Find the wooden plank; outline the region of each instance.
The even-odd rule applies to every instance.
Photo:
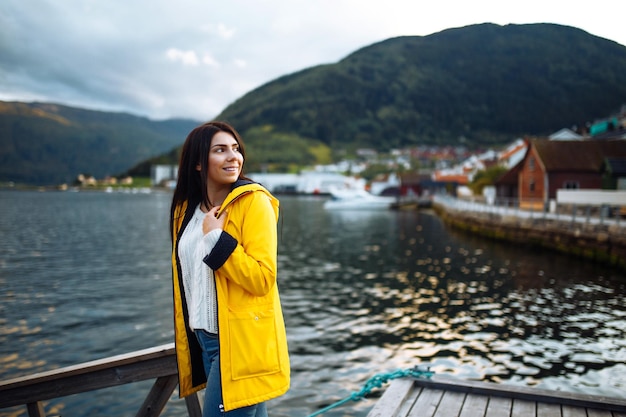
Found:
[[[375,406],[376,414],[370,413],[368,417],[392,416],[397,417],[413,416],[426,417],[494,417],[513,416],[527,417],[531,416],[548,417],[626,417],[626,399],[599,396],[583,395],[558,391],[552,391],[520,386],[503,386],[499,384],[460,380],[443,377],[436,377],[429,379],[413,379],[414,389],[407,385],[406,380],[402,379],[403,395],[390,395],[385,402],[380,401]],[[588,416],[585,409],[589,409]]]
[[[435,413],[435,417],[454,417],[458,416],[462,408],[466,395],[465,393],[454,392],[450,391],[446,391],[443,396],[439,405]]]
[[[174,343],[168,344],[124,354],[83,363],[34,374],[23,377],[19,377],[3,381],[0,381],[0,394],[5,389],[28,385],[34,382],[42,382],[55,380],[69,376],[93,372],[102,369],[107,369],[116,366],[120,366],[134,363],[156,358],[160,358],[175,355]]]
[[[484,417],[487,409],[487,405],[489,401],[489,397],[481,395],[468,394],[463,405],[461,412],[459,417]]]
[[[563,405],[562,408],[562,417],[587,417],[587,413],[585,408],[570,406],[572,405]]]
[[[202,417],[202,412],[198,397],[196,393],[194,393],[184,398],[185,400],[189,417]]]
[[[537,403],[537,417],[562,417],[561,406],[562,405],[550,403]]]
[[[485,417],[506,417],[510,416],[511,412],[512,403],[512,399],[508,398],[500,397],[490,397],[485,415]]]
[[[413,405],[407,417],[433,417],[435,413],[443,395],[444,391],[437,389],[424,389],[420,394]]]
[[[135,417],[158,417],[161,413],[171,396],[178,383],[178,375],[171,375],[169,376],[159,377],[155,382],[150,392]]]
[[[530,417],[537,416],[537,403],[532,401],[522,400],[518,399],[514,399],[513,402],[511,412],[511,417]]]
[[[367,417],[387,417],[396,416],[399,410],[405,401],[407,397],[415,388],[413,380],[408,378],[400,378],[392,381],[381,397],[376,403],[372,410],[369,412]]]
[[[26,404],[104,388],[150,379],[178,374],[175,352],[171,349],[159,350],[155,348],[88,363],[22,378],[6,381],[0,384],[0,408]]]
[[[611,412],[607,410],[591,409],[587,409],[587,416],[590,417],[612,417],[612,413]]]
[[[414,387],[410,390],[409,395],[405,398],[404,402],[397,411],[395,417],[404,417],[408,415],[413,405],[421,393],[424,388],[413,385],[411,386]]]
[[[426,388],[434,388],[443,390],[458,391],[486,395],[493,397],[498,396],[539,402],[565,404],[581,407],[602,409],[623,412],[626,408],[626,399],[622,398],[614,398],[605,396],[580,394],[562,391],[544,390],[532,387],[490,383],[464,380],[436,375],[429,379],[419,378],[414,379],[415,383]]]
[[[37,401],[38,402],[28,403],[27,405],[27,409],[29,417],[46,417],[45,411],[41,402]]]

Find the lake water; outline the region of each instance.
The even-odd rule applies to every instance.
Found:
[[[292,364],[292,387],[288,394],[269,403],[272,417],[304,417],[361,389],[365,381],[374,374],[428,364],[434,372],[461,378],[626,398],[626,309],[624,272],[558,254],[490,241],[449,230],[432,212],[325,212],[321,197],[281,197],[281,220],[279,224],[279,283],[287,327]],[[0,191],[0,376],[2,380],[165,344],[173,340],[171,297],[170,244],[167,229],[170,193],[28,192]],[[48,413],[69,416],[134,416],[151,386],[150,381],[52,400],[46,407]],[[323,415],[327,416],[365,416],[382,390],[371,398],[347,404]],[[185,416],[186,408],[174,394],[163,416]],[[26,416],[24,407],[0,410],[0,416]]]

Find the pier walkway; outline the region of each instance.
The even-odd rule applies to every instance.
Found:
[[[406,378],[394,380],[366,417],[626,417],[626,398],[622,399],[577,394],[558,391],[550,391],[527,387],[459,380],[454,378],[435,376],[429,379]]]
[[[561,210],[554,212],[521,209],[517,207],[500,206],[458,199],[446,196],[433,196],[433,207],[443,221],[458,229],[498,240],[541,247],[619,267],[626,268],[626,220],[618,216],[611,217],[603,216],[601,211],[576,208],[568,215]]]
[[[591,206],[585,206],[579,207],[568,205],[569,210],[560,209],[555,211],[524,209],[519,208],[516,204],[509,205],[493,204],[487,204],[483,202],[460,199],[444,195],[435,195],[432,199],[434,204],[438,204],[459,212],[465,212],[486,213],[496,215],[503,217],[516,217],[522,219],[540,219],[580,225],[604,225],[622,233],[626,233],[626,219],[622,219],[618,216],[608,217],[600,210],[591,210]]]

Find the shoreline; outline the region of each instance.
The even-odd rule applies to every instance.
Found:
[[[621,269],[626,271],[626,221],[621,224],[581,222],[577,222],[567,219],[556,219],[538,216],[534,217],[519,216],[514,213],[502,213],[464,209],[460,210],[455,208],[441,200],[433,201],[433,209],[444,223],[456,229],[468,232],[492,239],[502,241],[547,249],[605,264]]]

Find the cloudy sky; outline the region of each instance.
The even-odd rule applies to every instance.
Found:
[[[549,22],[577,27],[595,35],[626,45],[623,10],[617,10],[623,0],[596,0],[589,2],[546,0],[506,1],[498,0],[227,0],[0,0],[0,101],[46,101],[99,110],[128,112],[154,119],[181,117],[204,121],[216,116],[229,104],[247,92],[280,76],[316,65],[336,62],[356,50],[376,42],[400,35],[428,35],[445,29],[487,22],[500,24]]]

